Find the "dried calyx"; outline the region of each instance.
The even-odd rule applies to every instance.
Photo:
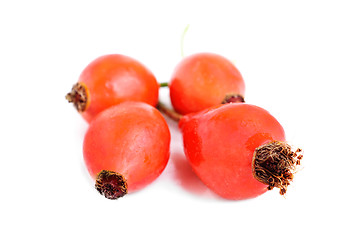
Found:
[[[276,187],[280,189],[280,194],[284,195],[293,178],[297,165],[300,165],[300,161],[303,156],[301,153],[301,149],[298,149],[292,152],[291,146],[283,142],[277,141],[273,141],[255,149],[252,162],[252,170],[255,178],[259,181],[267,185],[268,185],[268,191]]]
[[[238,94],[232,93],[228,94],[227,94],[224,99],[223,98],[222,104],[231,103],[244,103],[245,101],[243,96]]]
[[[72,102],[77,110],[80,112],[82,112],[86,110],[88,101],[88,91],[86,87],[83,83],[79,83],[79,82],[74,85],[73,86],[71,92],[70,92],[66,95],[66,99],[70,102]]]
[[[97,175],[95,186],[95,187],[98,192],[106,197],[106,198],[114,200],[119,198],[122,197],[127,194],[127,182],[125,178],[120,174],[113,171],[103,170]]]

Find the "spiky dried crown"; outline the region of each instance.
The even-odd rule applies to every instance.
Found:
[[[83,112],[86,110],[88,103],[88,91],[86,86],[82,83],[77,82],[79,83],[74,84],[71,91],[66,96],[67,101],[73,103],[78,112]]]
[[[113,171],[103,170],[97,175],[95,186],[95,187],[98,192],[106,197],[106,198],[114,200],[119,198],[122,197],[127,194],[128,188],[127,182],[123,175],[120,174]]]
[[[298,148],[297,150],[293,151],[290,145],[283,142],[277,141],[273,141],[259,147],[255,150],[252,162],[252,169],[254,177],[259,181],[267,185],[269,190],[274,189],[272,188],[276,187],[280,189],[280,194],[283,195],[286,193],[288,187],[293,179],[296,169],[297,165],[300,165],[300,161],[304,155],[300,154],[302,150]]]

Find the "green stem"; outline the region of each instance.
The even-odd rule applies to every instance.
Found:
[[[179,120],[184,116],[171,109],[166,106],[161,102],[159,101],[157,105],[157,109],[164,114],[173,120],[177,122],[179,122]]]
[[[181,55],[183,59],[184,55],[184,51],[183,49],[184,43],[184,38],[186,34],[186,32],[187,32],[189,28],[189,23],[184,30],[181,37]]]
[[[164,83],[160,83],[159,86],[162,87],[168,87],[169,85],[169,83],[167,82],[162,82]]]

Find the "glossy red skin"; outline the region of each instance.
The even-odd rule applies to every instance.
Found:
[[[156,179],[164,169],[167,164],[169,158],[170,142],[170,132],[167,123],[159,111],[153,107],[147,104],[139,102],[125,102],[107,109],[99,114],[91,123],[84,139],[83,148],[84,159],[88,170],[91,176],[95,179],[98,173],[102,170],[110,170],[122,174],[127,179],[129,193],[144,187]]]
[[[147,103],[153,106],[157,105],[158,97],[159,85],[156,80],[155,75],[142,64],[136,60],[127,56],[116,54],[112,54],[108,55],[102,56],[93,61],[84,69],[79,78],[78,82],[84,83],[87,87],[89,95],[89,102],[86,110],[81,115],[89,122],[100,112],[109,107],[125,101],[139,101]]]
[[[221,104],[227,94],[232,93],[239,94],[244,97],[245,87],[245,83],[238,69],[227,59],[219,55],[211,53],[198,53],[185,58],[178,64],[172,76],[169,84],[171,101],[173,106],[176,111],[182,114],[197,112],[216,105]]]
[[[184,149],[186,156],[195,172],[203,182],[212,190],[222,197],[228,199],[238,200],[252,198],[257,196],[267,191],[267,185],[258,181],[253,177],[252,168],[252,159],[255,149],[264,144],[274,140],[285,141],[285,134],[283,129],[279,122],[265,110],[257,106],[241,103],[232,103],[214,107],[196,114],[190,114],[182,118],[179,124],[183,134]]]

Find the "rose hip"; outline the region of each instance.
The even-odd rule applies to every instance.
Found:
[[[144,187],[156,179],[164,169],[167,164],[169,158],[170,134],[166,121],[158,110],[147,104],[139,102],[125,102],[109,108],[100,113],[96,117],[91,123],[84,139],[83,148],[84,159],[88,170],[90,174],[96,181],[96,189],[107,198],[114,199],[121,197],[127,193],[135,191]]]
[[[91,62],[82,72],[78,81],[73,87],[70,93],[66,94],[66,99],[73,104],[85,119],[89,122],[100,112],[109,107],[125,101],[139,101],[147,103],[153,106],[157,105],[159,85],[153,74],[142,64],[136,60],[127,56],[116,54],[110,54],[98,58]]]
[[[244,81],[238,69],[227,59],[219,55],[211,53],[199,53],[187,57],[182,60],[175,69],[169,84],[171,101],[174,109],[181,114],[186,114],[200,111],[213,106],[226,102],[243,102],[245,87]]]
[[[280,188],[280,194],[285,194],[288,186],[292,180],[296,165],[300,163],[302,156],[299,149],[294,152],[286,142],[284,130],[277,120],[265,110],[259,107],[243,103],[231,103],[214,107],[195,114],[190,114],[182,117],[179,123],[182,132],[185,153],[194,171],[209,188],[224,198],[237,200],[255,197],[275,187]]]

